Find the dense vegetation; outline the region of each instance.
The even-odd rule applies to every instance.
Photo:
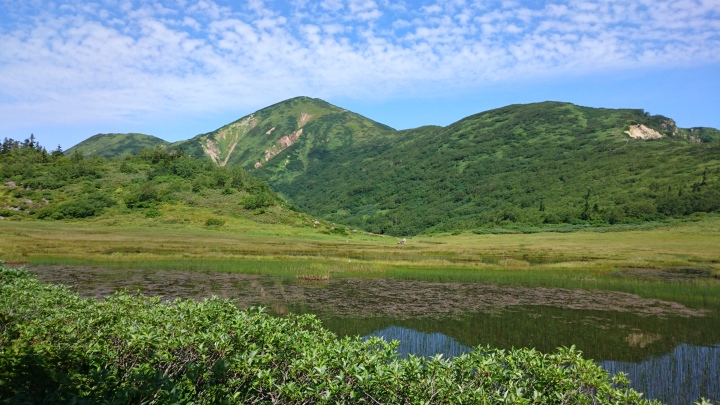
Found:
[[[265,168],[260,172],[274,188],[303,210],[330,220],[378,233],[405,235],[441,231],[472,230],[492,233],[496,227],[524,232],[540,228],[565,229],[570,227],[634,223],[720,210],[720,132],[710,129],[678,130],[672,121],[663,117],[646,115],[642,110],[610,110],[585,108],[563,103],[540,103],[507,107],[469,117],[446,128],[428,127],[405,131],[336,149],[315,149],[304,172],[283,178]],[[663,134],[663,138],[655,140],[632,139],[623,132],[633,124],[643,124]],[[295,161],[294,150],[288,149],[279,159]]]
[[[720,131],[710,128],[679,129],[671,119],[632,109],[596,109],[555,102],[514,105],[470,116],[447,127],[424,127],[400,132],[317,99],[299,97],[273,105],[212,132],[167,146],[169,150],[182,147],[188,154],[199,158],[211,153],[217,165],[240,166],[266,180],[273,189],[304,212],[358,229],[400,236],[439,232],[533,232],[539,230],[566,230],[620,224],[634,224],[720,210]],[[634,124],[656,132],[660,139],[646,140],[632,138],[625,133]],[[94,139],[95,149],[102,150],[101,139]]]
[[[317,152],[319,148],[341,148],[352,144],[359,139],[364,139],[378,133],[390,133],[395,131],[391,128],[349,111],[330,104],[322,100],[305,97],[297,97],[265,108],[209,133],[199,135],[191,139],[174,143],[168,148],[182,148],[190,155],[201,158],[206,156],[210,145],[217,147],[217,163],[230,166],[239,165],[248,170],[254,170],[256,164],[269,165],[275,170],[289,166],[290,170],[279,170],[281,176],[292,175],[304,168],[308,161],[308,154]],[[275,157],[288,147],[294,150],[296,159],[286,161]],[[289,147],[286,137],[296,136]]]
[[[452,359],[412,357],[398,361],[391,345],[377,338],[364,341],[357,338],[339,339],[311,316],[271,317],[259,310],[241,311],[231,301],[214,298],[205,301],[179,300],[171,302],[120,292],[104,300],[83,299],[64,286],[41,284],[25,271],[0,266],[0,400],[5,403],[265,403],[306,404],[319,403],[450,404],[465,403],[624,404],[647,403],[637,392],[612,386],[623,381],[622,375],[609,380],[606,372],[572,348],[545,355],[529,348],[509,351],[478,347],[475,352]]]
[[[143,134],[132,133],[128,134],[98,134],[93,136],[74,146],[66,151],[67,154],[72,154],[77,151],[85,156],[116,157],[127,155],[137,154],[140,150],[148,148],[153,148],[157,146],[166,146],[170,143],[154,136]]]
[[[95,157],[86,158],[78,150],[67,157],[59,150],[49,153],[32,139],[21,142],[6,139],[7,148],[0,149],[0,179],[4,180],[0,192],[0,216],[5,218],[15,216],[45,219],[65,219],[94,217],[104,213],[117,216],[132,214],[153,217],[163,216],[160,207],[164,205],[179,205],[212,209],[219,215],[263,214],[268,207],[279,205],[277,197],[262,180],[247,176],[245,171],[239,167],[228,168],[215,166],[212,162],[186,156],[182,150],[167,151],[161,148],[143,149],[137,154],[114,159]],[[208,225],[221,223],[211,221]]]

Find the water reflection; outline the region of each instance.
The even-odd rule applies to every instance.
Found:
[[[402,327],[393,326],[371,333],[364,337],[380,337],[388,341],[397,340],[399,343],[397,350],[401,358],[406,358],[410,354],[428,357],[434,356],[441,353],[445,358],[458,356],[472,350],[471,348],[461,344],[453,338],[440,333],[425,333]]]
[[[658,399],[667,404],[687,404],[689,399],[704,397],[716,401],[720,400],[720,345],[709,347],[703,347],[681,344],[670,353],[662,356],[652,356],[644,361],[637,363],[614,361],[600,361],[601,366],[612,373],[624,372],[628,374],[634,388],[645,393],[649,398]]]
[[[702,397],[716,401],[720,399],[720,346],[706,347],[681,344],[674,349],[672,353],[662,356],[653,356],[641,362],[599,361],[600,365],[612,374],[623,372],[627,373],[631,382],[631,387],[646,394],[649,399],[658,399],[667,404],[672,405],[688,404]],[[426,333],[403,327],[393,326],[368,334],[364,337],[381,337],[388,341],[396,340],[400,343],[397,350],[402,359],[410,354],[428,357],[442,354],[446,357],[454,357],[473,350],[454,339],[441,333]]]

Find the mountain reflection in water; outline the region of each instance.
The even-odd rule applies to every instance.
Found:
[[[396,326],[392,326],[385,329],[368,334],[363,338],[376,337],[380,337],[388,341],[397,340],[400,344],[396,350],[399,354],[399,358],[405,358],[411,354],[419,356],[430,357],[441,353],[445,358],[459,356],[464,353],[472,351],[472,348],[466,346],[461,344],[454,339],[441,333],[425,333],[406,328]]]
[[[681,344],[670,353],[662,356],[652,356],[641,362],[600,361],[599,365],[612,374],[623,372],[628,374],[632,388],[645,393],[648,398],[657,399],[668,405],[688,404],[688,399],[704,397],[715,400],[720,399],[720,346],[706,347]],[[411,354],[419,356],[429,357],[441,354],[446,358],[454,357],[473,350],[469,347],[461,344],[453,338],[440,333],[426,333],[403,327],[392,326],[367,334],[364,338],[381,337],[388,341],[396,340],[400,343],[397,349],[400,358],[404,358]]]
[[[720,345],[709,347],[704,347],[681,344],[672,352],[662,356],[653,356],[639,363],[612,361],[603,361],[599,364],[605,369],[614,374],[621,372],[627,373],[632,383],[632,387],[645,393],[649,398],[658,399],[669,405],[689,403],[686,399],[704,397],[715,401],[720,400]]]

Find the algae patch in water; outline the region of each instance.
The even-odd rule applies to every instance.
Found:
[[[529,306],[545,306],[565,309],[611,311],[630,313],[641,316],[658,316],[703,317],[706,311],[689,308],[679,303],[643,297],[625,292],[544,287],[505,286],[477,283],[437,282],[388,278],[345,278],[324,280],[321,284],[304,283],[273,276],[197,271],[158,271],[126,270],[120,271],[89,267],[57,265],[28,267],[43,282],[59,283],[71,285],[84,295],[105,296],[118,289],[139,290],[148,295],[160,295],[166,299],[181,298],[200,299],[214,295],[235,299],[240,307],[267,306],[281,313],[286,312],[285,306],[301,306],[314,312],[341,317],[355,318],[388,317],[396,319],[427,318],[444,319],[457,318],[468,312],[496,313],[500,311]]]

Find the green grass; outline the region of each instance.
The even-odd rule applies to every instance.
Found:
[[[521,234],[507,235],[479,235],[469,234],[411,238],[406,245],[398,245],[396,238],[371,235],[362,232],[339,235],[302,224],[302,214],[298,214],[298,224],[260,224],[242,217],[217,215],[227,223],[218,227],[205,227],[206,219],[215,216],[211,211],[170,205],[158,207],[163,215],[158,218],[147,218],[141,215],[99,217],[91,221],[5,221],[0,224],[5,254],[25,256],[55,255],[88,258],[97,257],[119,261],[141,254],[153,259],[176,257],[187,258],[220,256],[224,258],[256,256],[261,257],[302,257],[335,260],[349,259],[384,264],[429,267],[445,266],[481,269],[585,269],[609,270],[621,267],[669,268],[691,266],[716,270],[720,268],[719,230],[720,217],[709,217],[702,221],[648,230],[606,233],[592,232]]]
[[[490,235],[463,234],[410,239],[406,245],[398,245],[395,238],[359,233],[344,235],[320,232],[314,227],[276,224],[261,226],[243,218],[223,216],[227,224],[217,227],[205,227],[202,214],[189,222],[166,223],[172,215],[183,216],[167,205],[161,218],[132,217],[120,222],[115,217],[84,221],[0,221],[0,259],[31,264],[91,265],[121,270],[130,268],[196,270],[271,274],[290,278],[303,277],[388,277],[436,280],[615,290],[682,302],[694,307],[720,307],[718,291],[720,270],[720,218],[708,217],[700,221],[642,231],[603,233],[593,232]],[[619,277],[616,273],[634,269],[652,275],[656,272],[688,269],[704,272],[703,277],[671,282],[645,277]]]

